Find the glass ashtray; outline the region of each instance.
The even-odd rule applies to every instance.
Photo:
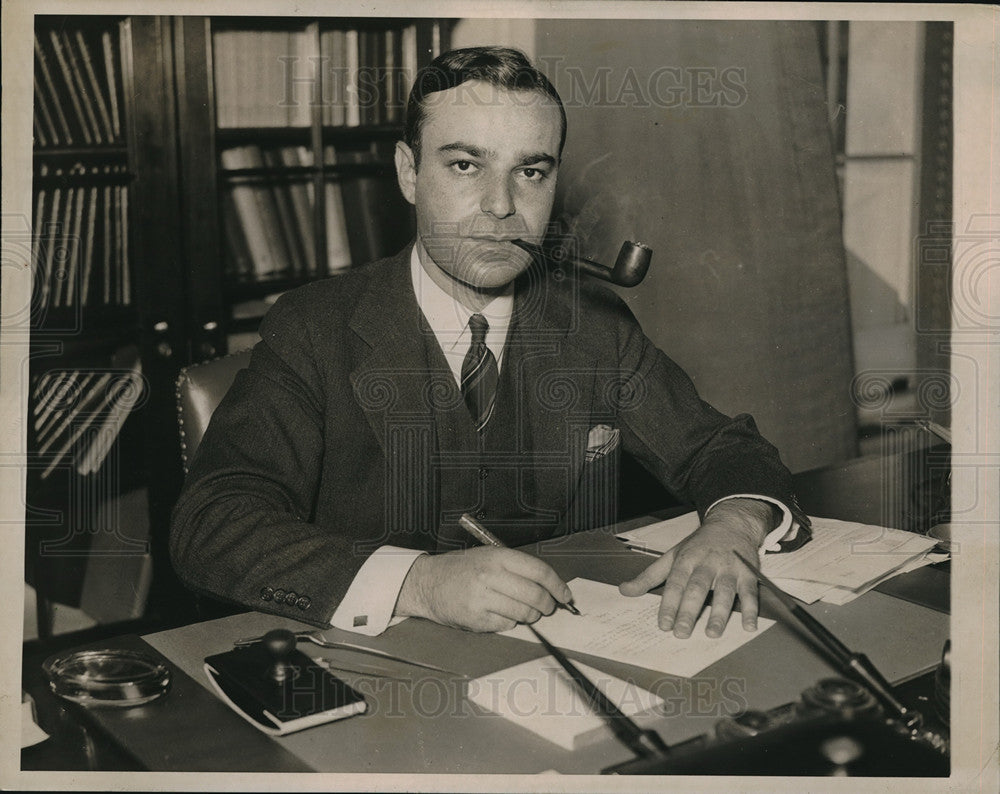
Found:
[[[130,707],[150,702],[163,695],[169,688],[171,678],[169,669],[155,658],[147,654],[126,650],[89,650],[51,657],[44,662],[43,669],[55,694],[67,700],[86,706]]]

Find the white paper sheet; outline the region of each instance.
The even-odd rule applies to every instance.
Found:
[[[468,698],[483,708],[507,719],[568,750],[576,749],[611,732],[603,718],[597,715],[588,704],[588,700],[553,658],[547,656],[496,672],[468,682]],[[576,661],[575,666],[630,718],[663,703],[662,699],[645,689]]]
[[[658,522],[636,529],[620,533],[615,536],[626,542],[629,546],[634,548],[662,554],[677,545],[700,527],[700,519],[697,512],[693,511],[677,517]]]
[[[906,563],[898,569],[857,589],[852,589],[841,587],[832,587],[822,594],[821,601],[835,605],[842,605],[848,603],[856,598],[897,575],[915,570],[922,567],[946,560],[949,555],[941,553],[927,553]]]
[[[743,630],[739,614],[734,612],[721,638],[710,638],[704,634],[710,610],[703,611],[690,638],[682,639],[658,628],[657,619],[660,597],[649,594],[637,597],[622,596],[615,586],[580,578],[568,582],[574,596],[574,602],[582,614],[578,617],[564,610],[557,610],[551,615],[543,617],[535,625],[548,641],[559,647],[631,664],[648,669],[684,677],[693,676],[754,638],[772,625],[775,621],[759,618],[757,633]],[[518,626],[503,634],[537,643],[537,639],[526,626]]]
[[[905,565],[920,558],[937,544],[935,539],[899,530],[832,519],[812,517],[812,539],[799,549],[786,553],[765,555],[762,564],[762,572],[773,580],[797,580],[857,591],[867,586],[872,586],[890,575],[903,572]],[[698,528],[698,518],[696,512],[681,516],[617,535],[631,546],[663,553],[674,547]],[[817,585],[799,588],[807,597],[801,599],[810,603],[822,596]]]
[[[798,550],[785,554],[766,555],[761,569],[769,577],[790,578],[821,582],[852,590],[856,590],[884,578],[887,574],[898,571],[907,563],[922,556],[937,544],[935,539],[903,531],[830,519],[816,518],[813,522],[813,539]]]

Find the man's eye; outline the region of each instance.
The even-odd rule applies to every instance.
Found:
[[[523,169],[522,173],[524,177],[531,181],[539,181],[545,178],[547,174],[544,170],[529,167]]]
[[[472,173],[476,169],[476,165],[470,161],[460,160],[461,161],[456,161],[451,164],[452,168],[460,173]]]

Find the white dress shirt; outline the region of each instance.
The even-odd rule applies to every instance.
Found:
[[[403,582],[416,558],[426,552],[420,550],[384,545],[376,550],[361,567],[331,619],[332,626],[374,637],[404,618],[392,616]],[[411,253],[411,277],[418,305],[438,341],[456,381],[460,386],[462,364],[470,346],[471,338],[468,321],[473,313],[432,281],[420,263],[416,244]],[[497,360],[499,370],[503,365],[504,349],[513,310],[513,285],[480,311],[490,324],[485,342]],[[710,507],[709,511],[722,501],[733,498],[752,498],[770,502],[781,508],[784,514],[783,521],[765,537],[761,552],[779,550],[778,541],[793,536],[798,528],[788,508],[776,500],[758,495],[734,494],[719,500]]]

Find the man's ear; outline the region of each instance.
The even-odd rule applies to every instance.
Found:
[[[415,204],[415,194],[416,166],[413,151],[404,141],[398,141],[396,144],[394,157],[398,183],[404,197],[410,204]]]

